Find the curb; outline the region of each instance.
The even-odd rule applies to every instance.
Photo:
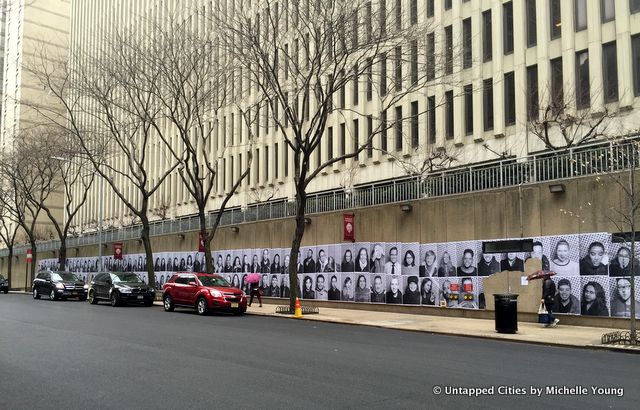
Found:
[[[551,347],[570,348],[578,348],[594,350],[607,350],[625,353],[640,354],[640,348],[589,344],[585,345],[565,343],[539,341],[537,340],[522,340],[507,338],[501,338],[482,335],[465,334],[448,332],[398,328],[390,326],[360,323],[324,318],[314,315],[314,318],[308,318],[304,316],[301,318],[296,318],[291,316],[257,312],[252,312],[246,311],[247,315],[274,317],[293,320],[298,319],[328,323],[334,323],[355,326],[364,326],[383,329],[388,329],[419,333],[423,333],[455,337],[460,337],[489,340],[538,345]]]

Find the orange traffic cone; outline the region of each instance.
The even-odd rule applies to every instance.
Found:
[[[302,317],[302,313],[300,303],[298,298],[296,297],[295,309],[294,313],[294,317],[299,318],[301,318]]]

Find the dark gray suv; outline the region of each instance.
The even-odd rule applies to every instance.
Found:
[[[91,304],[97,304],[99,300],[104,300],[109,301],[113,307],[129,303],[142,303],[146,306],[152,306],[155,299],[155,290],[142,281],[139,276],[134,273],[126,272],[103,272],[96,275],[91,282],[89,289],[88,299]]]
[[[39,299],[43,295],[48,296],[50,300],[54,301],[59,299],[76,298],[82,301],[87,300],[87,292],[88,286],[79,278],[74,273],[68,272],[39,272],[32,286],[32,294],[34,299]]]
[[[5,292],[3,293],[7,294],[9,290],[9,284],[8,280],[5,279],[3,275],[0,274],[0,292]]]

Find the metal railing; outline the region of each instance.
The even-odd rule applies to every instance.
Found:
[[[413,176],[388,181],[376,182],[356,187],[350,190],[340,189],[308,195],[306,214],[313,214],[402,202],[517,186],[598,174],[616,172],[630,168],[633,150],[638,148],[632,143],[615,143],[611,142],[580,147],[563,153],[553,152],[451,169],[423,176]],[[295,216],[296,205],[295,200],[278,200],[250,205],[243,209],[237,207],[225,210],[219,225],[224,226]],[[151,237],[199,230],[199,222],[197,216],[190,215],[178,218],[151,222],[150,230]],[[105,230],[103,234],[103,243],[132,240],[140,237],[141,225]],[[98,232],[93,232],[68,238],[67,243],[68,248],[99,244]],[[58,239],[38,243],[38,252],[56,250],[60,247]],[[215,220],[216,213],[208,213],[207,223],[210,227]],[[27,246],[15,247],[14,254],[26,253]],[[7,249],[0,249],[0,256],[7,256]]]

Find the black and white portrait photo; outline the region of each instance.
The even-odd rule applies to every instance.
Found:
[[[444,243],[438,245],[439,264],[438,271],[438,277],[453,277],[457,275],[455,261],[456,247],[456,243]]]
[[[387,260],[385,264],[385,273],[389,275],[398,275],[402,274],[402,270],[401,257],[402,248],[399,243],[386,243],[386,250]]]
[[[460,277],[459,280],[458,308],[471,309],[478,309],[477,294],[477,277]]]
[[[370,290],[368,277],[370,276],[366,273],[356,273],[356,277],[355,300],[357,302],[370,302]]]
[[[631,290],[631,279],[627,277],[610,278],[611,291],[610,289],[611,296],[610,294],[611,317],[616,317],[631,318],[631,304],[635,303],[635,314],[636,318],[640,318],[640,286],[640,280],[636,277],[635,288],[636,295],[632,295]]]
[[[327,275],[328,279],[327,278],[328,285],[327,296],[328,300],[337,301],[341,301],[341,275],[338,273],[332,273]]]
[[[489,276],[493,274],[501,271],[500,267],[501,255],[502,254],[486,253],[478,257],[478,265],[477,263],[478,271],[478,276]]]
[[[578,261],[579,257],[579,235],[567,235],[563,237],[557,237],[553,242],[553,250],[551,253],[550,267],[551,271],[555,272],[557,276],[574,276],[579,274],[579,265]]]
[[[631,272],[631,251],[630,244],[622,243],[612,243],[610,246],[610,250],[609,254],[613,256],[609,265],[609,276],[614,277],[621,277],[630,276]],[[640,261],[635,255],[633,264],[634,268],[634,275],[640,275]],[[640,246],[636,242],[636,250],[633,254],[638,255],[640,250]]]
[[[550,260],[549,258],[550,242],[548,237],[535,237],[537,238],[532,238],[533,242],[532,251],[525,258],[525,265],[529,260],[536,261],[540,264],[539,269],[546,271],[550,271]]]
[[[344,301],[355,302],[355,274],[349,273],[342,273],[342,279],[341,300]]]
[[[579,264],[580,270],[580,275],[585,275],[589,276],[594,275],[609,276],[608,270],[609,260],[608,250],[610,247],[610,235],[602,233],[594,233],[592,234],[584,234],[580,235],[580,260]]]
[[[369,279],[371,284],[371,288],[370,303],[385,303],[386,296],[385,281],[385,273],[371,273]]]
[[[328,292],[327,273],[316,273],[315,288],[315,300],[328,300]]]
[[[282,270],[283,263],[281,253],[282,255],[282,249],[280,248],[274,248],[270,250],[270,252],[272,256],[270,268],[270,272],[273,274],[279,274],[283,271]]]
[[[609,292],[604,289],[610,290],[609,282],[610,278],[599,276],[582,276],[581,281],[582,290],[581,297],[581,315],[594,316],[609,316]]]
[[[315,273],[316,267],[316,251],[315,247],[306,246],[302,248],[303,263],[302,261],[302,271],[305,273]]]
[[[425,277],[420,279],[420,296],[422,305],[434,306],[438,306],[438,278]]]
[[[354,272],[369,272],[369,262],[370,264],[369,255],[369,243],[364,243],[355,243],[356,247],[353,249],[357,249],[355,262],[355,267]]]
[[[420,245],[416,241],[411,243],[404,243],[402,247],[403,253],[401,265],[401,269],[402,275],[419,275],[420,259],[419,260],[420,253]]]
[[[510,252],[502,254],[501,258],[500,267],[501,271],[513,271],[524,272],[524,257],[523,253],[515,252]]]
[[[552,277],[556,285],[557,292],[554,304],[553,313],[568,314],[572,314],[579,315],[581,308],[580,302],[581,294],[581,284],[580,277],[576,276],[568,276],[566,277]]]
[[[380,242],[372,242],[370,250],[370,272],[375,273],[385,273],[385,265],[386,261],[385,254],[385,244]]]
[[[476,255],[478,243],[474,241],[467,241],[463,242],[458,242],[456,246],[458,258],[457,276],[477,276],[476,259]]]
[[[402,277],[401,275],[386,275],[387,284],[386,301],[387,304],[403,304],[403,294],[401,289],[402,283],[401,281]]]
[[[280,293],[280,297],[283,298],[289,298],[290,296],[290,278],[289,274],[282,274],[281,276]]]
[[[438,274],[437,244],[421,244],[420,247],[421,262],[419,270],[419,277],[436,277]]]
[[[420,299],[419,280],[417,275],[405,276],[403,275],[402,279],[404,292],[403,297],[403,304],[414,305],[420,305]]]
[[[314,274],[305,273],[302,278],[302,299],[316,299],[314,287]]]
[[[341,256],[340,272],[350,273],[355,271],[355,258],[353,246],[350,244],[343,244],[340,246]]]
[[[444,279],[439,279],[440,285],[439,301],[445,301],[446,307],[452,308],[453,307],[457,307],[458,303],[459,289],[459,285],[458,278],[454,277],[447,277]]]

